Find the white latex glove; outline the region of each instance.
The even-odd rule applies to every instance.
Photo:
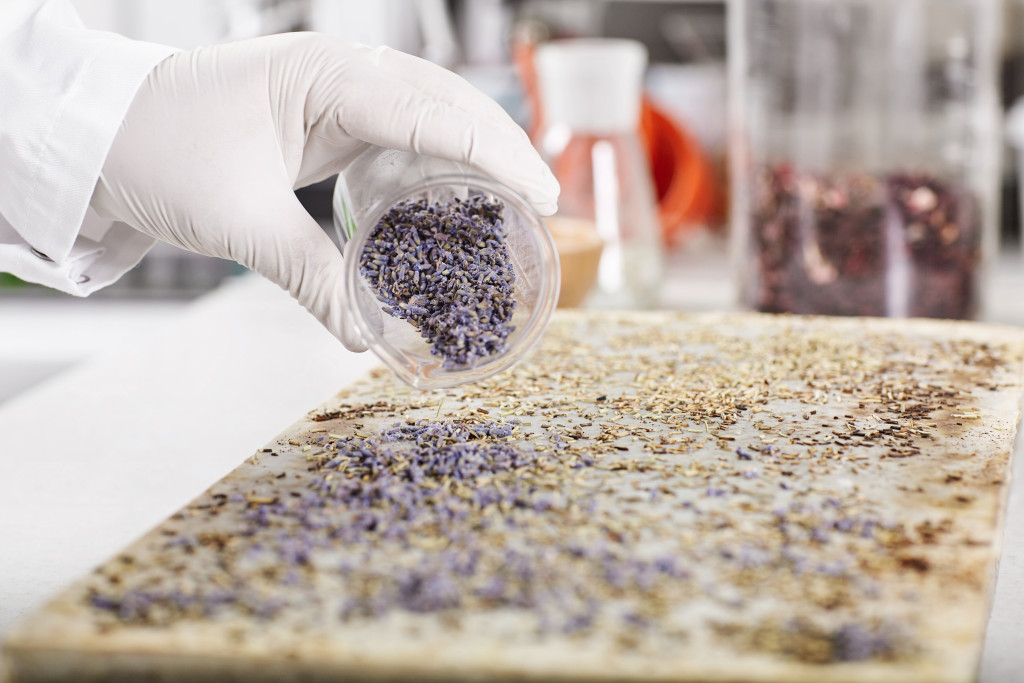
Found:
[[[197,253],[234,260],[278,283],[323,323],[347,348],[363,351],[366,347],[348,320],[342,258],[330,238],[297,201],[292,191],[341,171],[370,144],[464,161],[520,193],[544,215],[555,212],[559,184],[531,145],[525,132],[496,104],[458,76],[428,62],[387,48],[371,49],[308,33],[276,35],[175,54],[158,65],[136,95],[104,164],[91,206],[108,219],[119,220],[153,237]]]

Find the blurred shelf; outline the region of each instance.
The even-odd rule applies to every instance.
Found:
[[[711,311],[741,311],[733,267],[729,259],[728,245],[724,236],[703,232],[697,234],[682,248],[668,252],[662,303],[665,308],[692,312]],[[984,304],[980,321],[989,323],[1024,326],[1024,256],[1024,250],[1013,242],[1005,244],[992,262],[984,284]]]

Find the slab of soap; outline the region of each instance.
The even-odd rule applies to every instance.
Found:
[[[513,370],[477,385],[431,394],[405,390],[382,370],[317,408],[207,492],[20,625],[4,643],[12,680],[214,680],[967,681],[975,678],[991,596],[1024,372],[1024,331],[969,323],[654,313],[650,314],[559,314],[540,346]]]

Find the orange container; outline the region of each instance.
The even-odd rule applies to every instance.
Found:
[[[641,108],[641,138],[645,144],[658,198],[659,215],[665,241],[671,243],[683,239],[696,228],[720,216],[722,201],[721,192],[710,163],[694,139],[678,124],[646,97]]]

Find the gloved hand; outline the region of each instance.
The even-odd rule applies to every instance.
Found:
[[[234,260],[281,285],[352,351],[366,347],[348,320],[342,258],[331,240],[294,197],[293,190],[339,172],[370,144],[464,161],[520,193],[544,215],[555,212],[558,183],[532,147],[526,134],[491,100],[452,73],[423,60],[387,48],[369,49],[309,33],[276,35],[175,54],[158,64],[136,95],[106,159],[90,205],[106,218],[123,222],[155,238],[197,253]]]

